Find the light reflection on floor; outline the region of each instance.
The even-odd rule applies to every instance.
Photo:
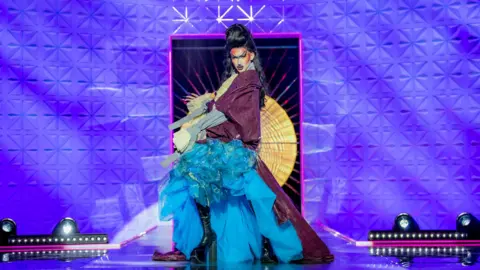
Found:
[[[102,256],[91,258],[70,259],[65,257],[61,260],[46,259],[26,260],[0,263],[0,269],[76,269],[87,268],[96,269],[100,268],[107,269],[186,269],[205,269],[208,267],[202,266],[191,266],[187,263],[179,263],[157,262],[151,261],[151,256],[154,250],[160,246],[160,249],[165,249],[169,247],[170,243],[160,243],[159,240],[164,239],[161,228],[149,233],[144,237],[133,242],[120,250],[112,250]],[[217,265],[216,267],[210,266],[209,269],[250,269],[267,270],[330,269],[340,270],[345,269],[405,269],[406,266],[410,269],[446,269],[450,270],[459,269],[465,269],[461,262],[459,257],[442,257],[438,258],[421,257],[412,259],[391,257],[371,256],[368,248],[360,248],[346,242],[324,231],[319,231],[320,235],[336,256],[336,260],[331,265],[262,265],[258,264],[238,265]],[[472,251],[470,260],[476,260],[479,253]],[[474,269],[479,266],[476,265],[469,268]]]

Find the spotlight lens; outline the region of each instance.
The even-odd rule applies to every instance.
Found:
[[[73,229],[72,225],[69,223],[67,223],[63,225],[62,229],[64,234],[70,234]]]
[[[4,222],[2,225],[2,229],[5,233],[9,233],[12,232],[13,228],[13,225],[9,222]]]
[[[405,219],[402,219],[399,224],[400,224],[400,226],[404,229],[406,229],[409,225],[409,221]]]
[[[461,224],[463,225],[461,226],[467,226],[471,223],[471,219],[468,217],[464,217],[462,220]]]

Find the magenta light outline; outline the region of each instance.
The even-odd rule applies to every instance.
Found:
[[[317,223],[321,229],[331,234],[335,237],[345,241],[349,243],[356,244],[357,242],[356,240],[341,233],[327,226],[322,223]]]
[[[170,123],[168,124],[172,124],[174,121],[173,110],[174,112],[173,99],[173,77],[172,56],[172,47],[173,35],[170,35],[169,40],[168,60],[169,68],[169,111],[170,115],[169,119]],[[170,132],[169,140],[170,148],[170,154],[174,153],[173,139],[174,131]],[[175,247],[175,243],[173,241],[174,228],[173,219],[172,222],[172,229],[171,227],[172,233],[172,249],[173,251]]]
[[[172,124],[174,120],[173,115],[173,109],[174,111],[173,104],[173,74],[172,69],[173,71],[172,64],[172,39],[173,41],[172,34],[169,38],[168,63],[169,61],[169,114],[170,112],[169,120],[169,124]],[[174,153],[173,140],[173,132],[170,132],[169,140],[170,146],[170,154]]]
[[[152,227],[143,232],[140,233],[130,238],[125,240],[120,243],[120,246],[123,247],[135,241],[136,240],[141,238],[150,232],[154,230],[159,226],[157,225],[156,225]]]
[[[450,247],[465,246],[480,247],[480,240],[399,240],[397,241],[358,241],[354,244],[358,247]]]
[[[225,34],[212,33],[210,34],[178,34],[170,35],[170,39],[180,40],[191,39],[225,39]],[[294,32],[292,33],[252,33],[253,37],[256,38],[297,38],[301,39],[301,33]]]
[[[303,56],[302,37],[301,33],[294,32],[292,33],[252,33],[254,38],[298,38],[299,42],[299,92],[300,114],[299,133],[300,141],[299,145],[300,151],[300,179],[301,203],[300,207],[302,216],[305,217],[304,195],[304,167],[303,160],[304,162],[303,151],[303,123],[304,119],[303,110]],[[172,67],[172,60],[171,56],[172,48],[172,40],[199,39],[224,39],[226,34],[220,33],[213,33],[211,34],[176,34],[170,35],[169,54],[169,61],[170,83],[169,87],[170,95],[170,113],[171,121],[173,121],[173,103],[172,101],[173,93],[172,76],[173,78]]]
[[[300,177],[301,201],[301,210],[302,218],[306,216],[305,206],[305,202],[304,197],[305,197],[304,188],[305,183],[304,182],[304,142],[303,125],[304,121],[303,100],[303,56],[302,37],[300,33],[298,35],[299,45],[298,43],[299,49],[299,84],[300,88],[299,90],[300,114],[299,132],[300,142],[299,146],[300,148]]]
[[[0,247],[0,252],[13,252],[29,251],[33,251],[68,250],[116,250],[121,248],[123,246],[120,244],[88,244],[84,245],[39,245],[17,246],[4,246]]]

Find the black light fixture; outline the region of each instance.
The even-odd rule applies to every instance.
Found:
[[[56,236],[62,236],[66,237],[67,236],[79,234],[79,231],[77,223],[71,218],[67,217],[67,218],[62,219],[56,226],[53,231],[53,235]]]
[[[411,215],[404,213],[400,213],[395,219],[392,230],[378,230],[370,231],[368,237],[368,241],[382,241],[423,240],[463,240],[472,239],[470,233],[478,226],[472,224],[480,224],[472,215],[460,215],[457,221],[457,230],[421,230],[418,224]],[[464,229],[459,230],[458,224],[469,224]],[[476,230],[480,233],[480,229]],[[475,239],[480,239],[480,238],[472,238]]]
[[[6,219],[2,219],[1,223],[0,221],[2,233],[11,234],[15,235],[16,233],[16,224],[13,220],[9,218],[4,218]]]
[[[457,217],[456,226],[457,231],[463,233],[468,234],[468,239],[475,240],[480,240],[480,223],[478,219],[474,216],[467,212],[463,212],[465,213],[462,213]]]
[[[394,223],[393,230],[395,232],[411,232],[409,233],[417,232],[420,230],[419,226],[415,220],[414,221],[413,217],[406,213],[400,213],[396,218]]]
[[[16,235],[17,229],[16,223],[11,219],[9,218],[5,218],[1,220],[0,225],[0,245],[4,245],[8,243],[8,238],[12,236]]]
[[[55,227],[52,234],[42,235],[16,235],[16,226],[12,227],[15,233],[8,235],[3,243],[0,243],[0,246],[15,246],[38,245],[69,245],[102,244],[109,244],[108,236],[105,234],[83,234],[79,232],[78,226],[74,219],[70,218],[63,218]],[[11,224],[4,226],[7,230],[12,228]],[[3,219],[2,224],[3,226]]]

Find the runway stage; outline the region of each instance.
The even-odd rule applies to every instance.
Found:
[[[199,265],[192,266],[187,262],[156,262],[151,260],[151,256],[154,250],[159,248],[159,239],[161,234],[165,233],[161,228],[157,228],[128,242],[100,247],[94,250],[94,246],[88,251],[75,250],[51,251],[51,252],[33,251],[22,252],[16,251],[2,254],[3,261],[0,265],[0,269],[87,269],[91,268],[114,269],[230,269],[331,269],[339,270],[346,269],[352,270],[357,269],[403,269],[407,267],[411,269],[465,269],[465,264],[475,262],[480,253],[478,249],[458,242],[457,246],[439,247],[370,247],[373,242],[356,242],[325,227],[314,226],[318,233],[331,249],[337,259],[330,265],[290,265],[284,264],[274,265],[248,264],[226,265],[217,265],[213,266]],[[163,248],[168,247],[170,243],[163,243]],[[480,243],[476,243],[476,247],[480,247]],[[473,270],[476,266],[471,266]]]

